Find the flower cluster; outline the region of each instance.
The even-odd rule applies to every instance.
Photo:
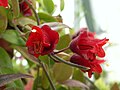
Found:
[[[105,62],[105,60],[98,60],[97,57],[99,57],[103,58],[105,55],[105,53],[102,47],[102,46],[108,42],[108,39],[104,38],[105,39],[99,39],[95,38],[95,33],[90,32],[86,29],[88,28],[82,28],[78,34],[76,34],[70,44],[70,48],[73,53],[74,51],[74,55],[71,57],[70,61],[73,63],[88,67],[91,69],[87,70],[83,70],[84,72],[88,72],[88,76],[91,77],[93,72],[101,73],[102,72],[102,68],[101,68],[100,64]]]

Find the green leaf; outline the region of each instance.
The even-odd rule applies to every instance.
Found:
[[[7,19],[6,9],[5,8],[0,6],[0,33],[4,32],[7,27],[8,20]]]
[[[52,14],[54,10],[55,6],[54,8],[54,4],[52,0],[43,0],[43,3],[46,10],[49,14]]]
[[[57,19],[52,16],[48,14],[43,12],[39,12],[38,15],[41,21],[42,20],[46,22],[57,22]]]
[[[47,89],[48,89],[50,85],[47,77],[46,78],[46,74],[44,72],[42,73],[41,82],[42,88],[46,90]]]
[[[16,80],[22,78],[32,78],[32,76],[25,74],[3,74],[1,75],[0,76],[0,87],[5,85],[13,81],[14,80]]]
[[[15,73],[14,69],[13,71],[12,61],[11,61],[9,56],[6,51],[2,48],[0,46],[0,74],[8,74]],[[11,88],[12,87],[13,88],[21,88],[21,90],[23,90],[23,84],[21,80],[17,80],[17,81],[11,83],[8,87]],[[12,85],[14,86],[11,86]],[[18,90],[19,90],[20,89],[18,89]]]
[[[7,31],[2,34],[2,38],[11,43],[16,45],[25,46],[25,42],[21,37],[16,30],[5,30]]]
[[[12,65],[10,58],[8,54],[4,49],[0,47],[0,70],[1,72],[1,68],[6,68],[7,67],[11,69],[13,68]]]
[[[57,88],[57,90],[68,90],[66,86],[65,88],[65,85],[59,85]]]
[[[62,11],[64,8],[64,0],[60,0],[60,10]]]
[[[100,78],[99,79],[95,81],[95,84],[99,90],[109,90],[109,86],[104,82],[104,79]]]
[[[63,63],[56,63],[55,65],[54,63],[53,69],[53,73],[55,80],[59,82],[63,82],[69,79],[73,72],[73,68],[70,66]]]
[[[59,43],[58,43],[56,48],[59,50],[64,48],[68,47],[68,46],[71,41],[71,39],[69,34],[67,34],[65,35],[60,37]],[[64,45],[63,43],[64,41]]]
[[[77,68],[74,68],[74,71],[72,79],[78,80],[82,82],[85,82],[85,78],[84,77],[83,72],[81,72],[81,70]]]
[[[31,28],[25,25],[31,24],[34,25],[37,25],[37,22],[32,19],[26,17],[23,17],[16,19],[16,24],[19,25],[23,27],[25,26],[30,29]]]
[[[39,76],[37,76],[34,81],[34,82],[32,90],[36,90],[41,87],[41,77]]]
[[[11,0],[12,4],[12,6],[14,18],[17,18],[18,17],[20,12],[19,7],[19,0]]]

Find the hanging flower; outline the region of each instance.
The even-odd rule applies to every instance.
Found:
[[[25,16],[32,16],[32,12],[28,4],[23,0],[19,3],[20,8],[20,12]],[[30,2],[31,2],[31,0],[27,0]]]
[[[0,6],[2,6],[6,8],[7,6],[8,8],[8,0],[0,0]]]
[[[80,55],[75,54],[71,57],[70,62],[80,65],[91,68],[88,70],[81,70],[84,72],[88,72],[88,75],[90,79],[92,75],[92,73],[96,72],[97,73],[101,73],[102,71],[102,69],[100,65],[101,64],[105,62],[105,60],[100,60],[96,59],[93,61],[88,60],[84,58],[84,57]]]
[[[58,42],[59,38],[59,34],[55,31],[51,30],[51,28],[49,26],[45,25],[41,27],[41,28],[37,26],[33,26],[32,28],[32,32],[30,34],[26,43],[26,45],[28,48],[28,52],[36,57],[38,57],[40,55],[44,55],[48,54],[52,52],[56,46],[56,45]]]
[[[100,57],[104,57],[105,55],[105,53],[102,47],[102,46],[108,42],[108,39],[104,38],[105,39],[96,39],[95,37],[95,33],[94,33],[87,31],[87,28],[83,28],[85,29],[80,30],[79,34],[74,37],[74,38],[70,44],[70,48],[73,52],[78,54],[81,55],[81,54],[85,57],[90,59],[91,60],[95,60],[93,59],[97,56],[96,55]]]

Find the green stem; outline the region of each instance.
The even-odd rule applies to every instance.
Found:
[[[23,38],[25,41],[27,40],[25,36],[24,38],[24,33],[20,31],[20,30],[14,23],[13,21],[12,25],[13,23],[13,26],[19,33]]]
[[[61,52],[65,52],[64,51],[69,49],[69,45],[68,47],[62,49],[56,52],[53,53],[56,54],[57,54]]]
[[[79,68],[83,70],[89,70],[89,67],[86,67],[79,65],[66,61],[59,57],[53,54],[51,55],[52,54],[48,55],[51,57],[50,58],[56,59],[61,62],[71,66]]]
[[[27,0],[24,0],[29,6],[32,10],[35,15],[37,21],[37,25],[40,25],[40,21],[39,17],[31,3]]]
[[[41,62],[41,60],[39,60],[39,64],[42,66],[43,70],[45,73],[48,79],[51,86],[52,90],[56,90],[56,88],[55,87],[49,74],[47,71],[46,67],[45,67],[44,63]]]

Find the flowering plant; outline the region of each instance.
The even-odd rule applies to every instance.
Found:
[[[42,0],[38,1],[32,0],[0,0],[0,54],[0,90],[8,89],[23,90],[39,90],[37,89],[44,90],[75,90],[75,88],[90,89],[92,85],[92,87],[96,90],[98,89],[92,82],[90,86],[85,82],[90,82],[89,80],[93,75],[95,73],[99,74],[102,73],[102,67],[99,65],[106,61],[102,58],[106,56],[103,47],[109,40],[105,38],[103,39],[99,39],[95,37],[95,33],[91,32],[86,28],[81,28],[79,32],[75,34],[73,29],[66,25],[62,23],[62,18],[60,15],[56,16],[52,16],[53,12],[54,12],[55,6],[52,0]],[[40,8],[41,10],[37,12],[36,3],[41,4]],[[61,12],[64,7],[64,0],[61,0]],[[68,34],[65,33],[65,28],[69,29],[70,33]],[[88,72],[88,78],[83,74]]]

